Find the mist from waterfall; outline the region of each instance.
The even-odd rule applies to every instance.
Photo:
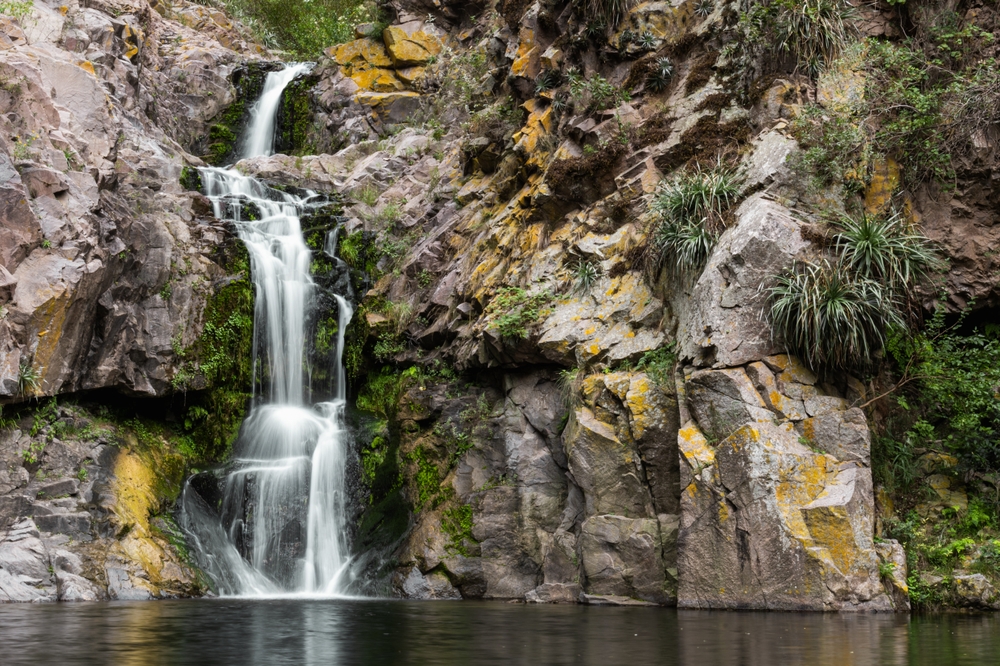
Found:
[[[343,364],[344,334],[354,312],[346,299],[337,294],[338,329],[334,360],[335,378],[333,396],[329,401],[311,404],[306,359],[309,324],[316,301],[316,286],[310,274],[312,254],[303,237],[299,216],[323,200],[312,192],[301,196],[282,192],[229,168],[201,168],[202,189],[212,202],[216,218],[232,221],[250,256],[251,274],[256,293],[254,324],[254,402],[243,426],[223,483],[220,507],[212,508],[188,483],[182,499],[182,524],[194,542],[197,557],[223,594],[238,595],[303,594],[344,595],[350,563],[345,523],[346,501],[345,466],[349,435],[345,425],[346,379]],[[312,65],[298,64],[268,74],[260,99],[254,104],[242,145],[242,159],[273,153],[276,117],[284,89]]]

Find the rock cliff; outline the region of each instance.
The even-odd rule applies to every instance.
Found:
[[[356,401],[356,552],[373,590],[411,597],[790,610],[897,611],[909,609],[910,560],[885,528],[893,502],[873,475],[873,434],[884,436],[882,392],[895,381],[882,366],[823,367],[796,356],[773,327],[768,308],[775,279],[793,266],[826,261],[836,244],[830,218],[899,205],[914,229],[921,225],[950,265],[906,297],[916,320],[939,305],[953,315],[974,302],[985,322],[996,299],[988,186],[995,136],[983,129],[973,161],[954,160],[952,188],[913,177],[903,156],[867,154],[847,169],[830,150],[817,159],[813,119],[827,129],[869,90],[853,52],[815,55],[824,66],[807,67],[786,52],[734,48],[755,4],[694,0],[630,4],[612,21],[556,0],[487,6],[398,0],[389,26],[358,26],[355,40],[330,47],[307,78],[285,95],[282,154],[241,161],[235,168],[281,187],[307,188],[331,195],[336,211],[303,222],[317,281],[348,281],[357,301],[346,358]],[[246,65],[269,55],[221,13],[188,3],[116,3],[36,5],[32,17],[3,23],[3,223],[0,230],[0,395],[11,401],[106,388],[148,398],[208,390],[216,383],[193,362],[219,294],[236,281],[230,232],[213,219],[184,167],[230,156],[249,84]],[[63,468],[52,442],[29,464],[39,434],[24,421],[4,430],[9,467],[0,561],[0,590],[13,600],[194,593],[198,579],[170,544],[170,527],[162,518],[177,490],[156,489],[138,510],[128,500],[157,455],[172,455],[181,440],[136,437],[136,424],[109,425],[118,440],[70,438]],[[698,220],[713,236],[700,259],[682,270],[666,261],[657,199],[672,182],[734,173],[724,206]],[[958,574],[924,583],[960,606],[991,607],[997,602],[992,579],[953,559]],[[922,516],[938,515],[965,492],[955,463],[923,448],[922,474],[942,501],[919,505]],[[895,44],[899,8],[865,5],[852,14],[853,34]],[[322,252],[334,227],[347,277]],[[331,331],[317,323],[311,362],[328,350]],[[94,545],[68,550],[62,536],[87,533]],[[930,19],[906,13],[913,26]]]

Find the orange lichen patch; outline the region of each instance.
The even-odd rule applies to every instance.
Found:
[[[343,67],[350,65],[355,65],[360,61],[367,62],[370,66],[386,68],[392,67],[393,63],[387,52],[383,43],[368,39],[359,39],[326,49],[327,55],[333,58],[335,62]]]
[[[707,439],[698,427],[692,422],[688,422],[678,432],[678,447],[685,460],[691,467],[695,475],[699,474],[701,470],[714,464],[716,452],[708,443]]]
[[[149,535],[149,516],[157,509],[158,505],[155,490],[155,474],[140,456],[128,450],[120,450],[114,464],[114,477],[111,484],[112,491],[116,498],[114,512],[121,526],[142,536]]]
[[[96,77],[96,72],[93,64],[89,61],[83,60],[85,61],[79,61],[75,64],[82,69],[88,72],[92,75]]]
[[[50,384],[55,378],[49,376],[58,372],[58,363],[53,363],[54,359],[58,358],[60,344],[69,308],[72,304],[71,300],[63,293],[52,297],[43,305],[35,310],[33,328],[39,331],[36,335],[38,340],[32,366],[38,368],[41,374],[41,382],[39,387],[42,391],[49,389],[54,390],[59,387]]]
[[[796,357],[784,354],[771,356],[766,358],[764,362],[778,373],[778,379],[784,382],[793,382],[811,386],[816,384],[817,379],[814,373],[810,370]]]
[[[374,67],[369,69],[359,68],[353,68],[350,77],[362,90],[369,90],[375,92],[394,92],[404,90],[405,86],[396,76],[392,70]]]
[[[419,82],[426,74],[426,68],[424,67],[415,66],[400,69],[395,72],[396,76],[405,83],[409,85],[413,85]]]
[[[876,214],[885,210],[899,186],[901,181],[900,165],[893,158],[877,159],[872,166],[871,179],[865,193],[865,212],[869,214]]]
[[[540,61],[541,53],[535,42],[535,34],[533,30],[525,27],[520,30],[518,48],[513,61],[510,72],[512,76],[517,76],[530,79],[536,78],[540,72],[541,65]]]
[[[624,30],[629,30],[636,35],[651,33],[655,38],[663,40],[667,43],[675,43],[687,34],[687,27],[694,15],[693,3],[687,1],[676,6],[661,2],[644,2],[633,7],[625,18],[620,24],[618,30],[609,37],[608,43],[616,49],[621,43],[621,37]]]
[[[390,26],[383,31],[383,41],[387,51],[394,65],[398,68],[425,65],[442,51],[442,43],[434,36],[421,31],[408,34],[400,27]]]
[[[536,159],[535,153],[537,152],[539,141],[544,135],[551,133],[553,125],[553,114],[552,107],[547,105],[541,109],[538,100],[530,99],[522,105],[529,115],[522,129],[515,133],[512,138],[518,148],[523,149],[527,154],[532,156],[529,160],[529,164]]]

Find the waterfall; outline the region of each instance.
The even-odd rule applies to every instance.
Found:
[[[273,154],[274,138],[277,112],[285,88],[300,75],[312,69],[313,63],[298,63],[268,74],[260,97],[251,109],[251,119],[244,137],[240,154],[241,159],[259,156],[267,156]]]
[[[200,172],[204,192],[212,202],[216,218],[231,221],[249,253],[256,298],[254,320],[254,402],[239,437],[223,483],[218,516],[188,483],[182,499],[181,523],[191,536],[199,561],[224,594],[255,595],[281,593],[344,594],[349,564],[345,517],[346,505],[345,463],[349,435],[345,426],[346,380],[342,359],[345,332],[354,311],[346,299],[335,294],[338,316],[334,393],[330,401],[310,404],[305,367],[308,323],[316,301],[316,286],[310,274],[312,255],[301,232],[300,215],[323,200],[313,193],[295,195],[282,192],[229,168],[202,168]],[[260,98],[253,107],[243,145],[243,158],[271,154],[274,148],[275,118],[284,88],[312,65],[296,64],[268,75]]]

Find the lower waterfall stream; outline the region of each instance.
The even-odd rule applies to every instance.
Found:
[[[334,295],[338,311],[334,388],[331,400],[311,404],[305,362],[308,325],[316,302],[316,286],[310,274],[312,255],[304,240],[299,217],[326,201],[314,193],[291,194],[274,189],[233,169],[201,168],[202,191],[212,202],[216,218],[232,223],[249,254],[256,299],[254,322],[254,393],[253,406],[241,430],[221,488],[221,503],[213,508],[187,483],[182,498],[181,524],[192,539],[196,557],[223,595],[265,595],[293,593],[336,596],[347,592],[349,562],[345,520],[345,457],[349,436],[345,425],[346,379],[343,364],[344,334],[354,311],[342,295]],[[271,154],[282,90],[310,66],[299,63],[268,75],[242,141],[242,158]],[[336,238],[333,232],[325,250],[333,259]]]

